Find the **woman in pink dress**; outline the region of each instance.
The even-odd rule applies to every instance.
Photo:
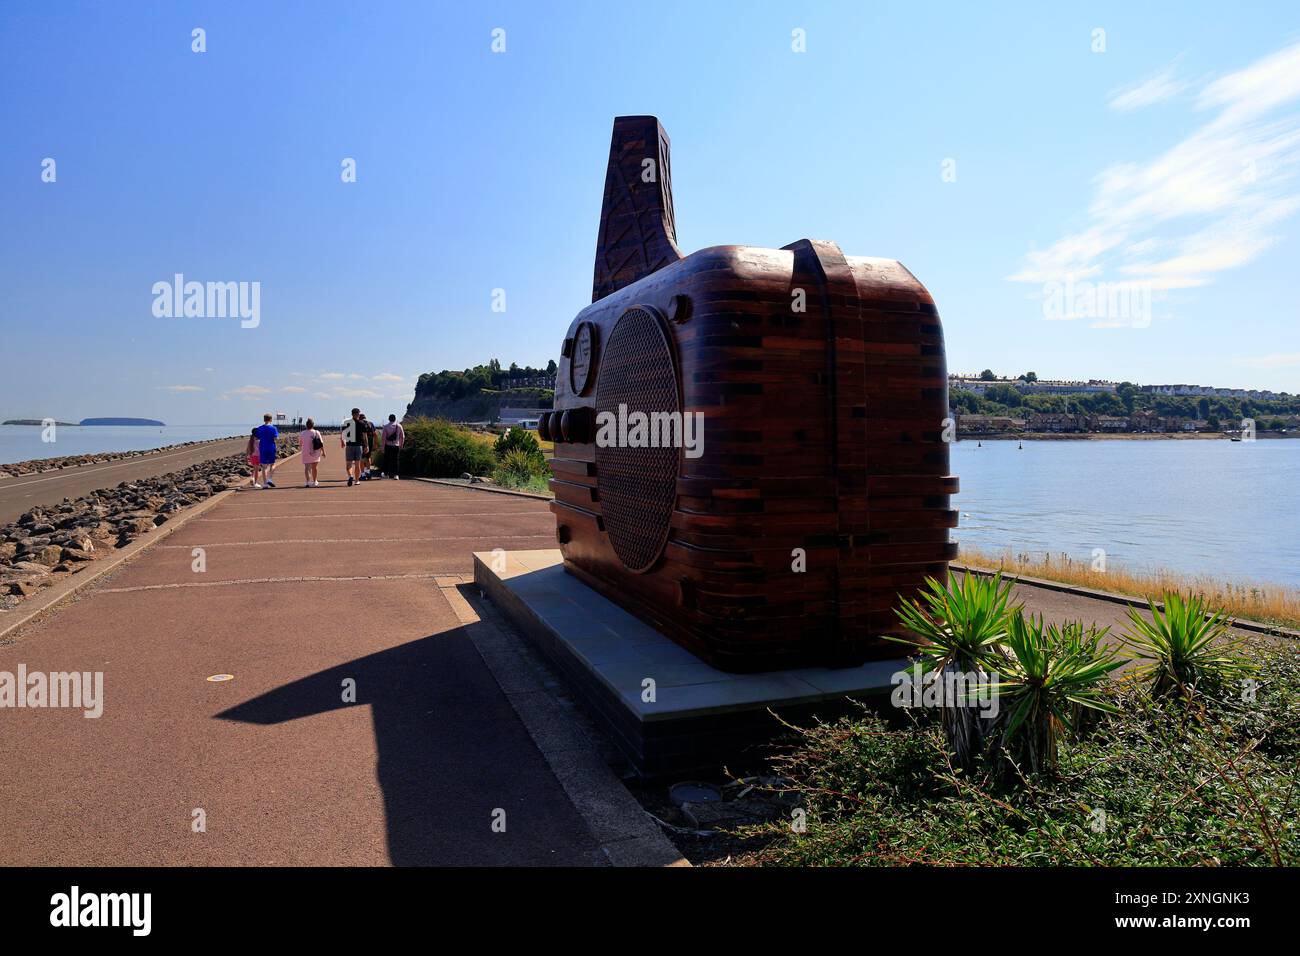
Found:
[[[305,487],[319,487],[319,482],[317,477],[319,463],[325,455],[323,439],[314,426],[313,418],[307,418],[304,428],[299,434],[299,440],[305,475]]]

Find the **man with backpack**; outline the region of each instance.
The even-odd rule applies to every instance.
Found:
[[[400,481],[399,471],[400,465],[400,452],[405,440],[404,430],[394,414],[390,414],[387,422],[382,428],[383,450],[383,461],[382,472],[385,476]]]
[[[359,408],[352,408],[351,417],[344,425],[340,434],[340,442],[345,450],[345,462],[348,475],[347,485],[350,487],[361,480],[366,433]]]
[[[364,452],[362,463],[362,469],[361,480],[369,480],[371,476],[371,469],[373,453],[376,447],[376,430],[374,424],[367,419],[364,413],[360,413],[359,418],[363,430]]]

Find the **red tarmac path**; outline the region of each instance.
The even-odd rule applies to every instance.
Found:
[[[591,864],[599,859],[597,844],[465,632],[457,584],[470,580],[472,551],[544,547],[554,536],[544,502],[410,481],[370,481],[350,489],[343,485],[341,456],[330,446],[321,488],[304,489],[298,460],[285,462],[277,489],[233,494],[0,649],[0,671],[103,671],[104,715],[87,720],[80,710],[0,709],[0,864],[118,865],[427,864]],[[356,681],[356,704],[342,702],[345,680]],[[206,571],[193,571],[193,548],[205,549]],[[206,833],[191,830],[196,808],[206,814]],[[506,832],[492,831],[496,810],[505,810]],[[209,683],[207,676],[233,673],[231,682]]]

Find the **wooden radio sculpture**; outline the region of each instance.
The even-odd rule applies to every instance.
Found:
[[[959,484],[948,472],[946,363],[941,326],[931,295],[902,265],[893,260],[844,256],[832,242],[801,240],[780,249],[720,245],[683,257],[676,246],[667,137],[655,116],[617,117],[608,161],[591,303],[573,319],[563,343],[553,407],[538,423],[541,436],[555,442],[552,509],[566,570],[716,667],[734,672],[817,665],[846,666],[901,653],[881,635],[899,632],[894,608],[932,576],[944,579],[957,547],[947,537],[958,516],[948,505]]]

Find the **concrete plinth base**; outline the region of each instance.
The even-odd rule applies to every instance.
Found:
[[[716,765],[772,738],[782,730],[771,709],[792,720],[844,710],[849,699],[868,700],[890,691],[892,674],[909,666],[905,659],[874,661],[852,669],[804,668],[757,674],[733,674],[716,670],[564,571],[560,550],[474,553],[475,582],[520,632],[532,640],[566,678],[594,716],[643,775],[651,776]]]

